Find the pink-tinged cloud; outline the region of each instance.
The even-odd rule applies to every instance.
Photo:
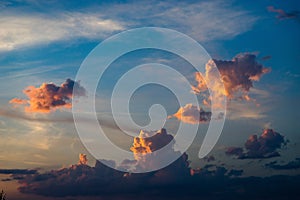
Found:
[[[282,9],[277,9],[273,6],[268,6],[267,9],[270,13],[271,12],[279,14],[275,17],[281,20],[283,19],[287,19],[296,18],[299,14],[299,12],[298,11],[290,12],[286,12]]]
[[[191,124],[195,124],[204,123],[210,121],[212,113],[204,111],[203,108],[198,108],[198,107],[191,104],[187,104],[183,107],[180,107],[178,111],[174,114],[170,116],[167,117],[170,118],[175,118],[185,123]]]
[[[13,104],[22,104],[27,105],[24,110],[27,112],[31,112],[48,113],[55,110],[59,108],[72,108],[72,103],[73,87],[77,87],[78,94],[75,95],[84,96],[85,94],[85,90],[79,83],[74,81],[68,78],[65,82],[58,86],[53,83],[43,83],[40,87],[28,86],[23,92],[28,98],[28,100],[24,99],[15,98],[9,101]]]
[[[225,153],[228,155],[232,155],[237,156],[238,159],[249,159],[264,158],[268,158],[280,156],[278,150],[287,143],[287,142],[281,134],[271,129],[265,129],[261,135],[260,136],[254,135],[249,136],[247,140],[244,145],[244,149],[240,147],[228,147]]]
[[[249,89],[253,87],[253,81],[259,81],[262,75],[263,75],[271,71],[269,68],[265,68],[262,64],[258,63],[256,55],[249,53],[244,53],[236,55],[231,61],[221,60],[210,60],[206,65],[206,70],[205,74],[197,73],[195,75],[195,80],[197,81],[197,85],[192,87],[193,92],[197,94],[202,92],[207,91],[206,83],[210,82],[214,83],[218,77],[214,75],[216,70],[211,66],[216,65],[218,69],[224,85],[224,88],[217,84],[211,86],[211,91],[215,93],[217,97],[223,95],[230,99],[237,98],[242,98],[248,101],[250,98],[248,95]],[[204,103],[208,104],[207,99]]]

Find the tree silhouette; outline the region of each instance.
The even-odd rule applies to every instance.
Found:
[[[6,200],[6,195],[4,191],[2,190],[0,193],[0,200]]]

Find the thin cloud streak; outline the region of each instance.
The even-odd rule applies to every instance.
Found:
[[[1,17],[0,24],[1,28],[0,33],[0,51],[9,51],[17,49],[21,47],[31,46],[65,40],[80,38],[95,39],[102,38],[115,31],[120,31],[125,29],[121,23],[117,21],[108,19],[102,19],[99,14],[93,13],[67,12],[62,13],[55,13],[55,17],[51,14],[25,14],[9,13]]]
[[[25,47],[29,47],[61,41],[68,41],[82,38],[90,40],[97,40],[102,39],[116,32],[143,26],[157,26],[174,29],[190,35],[197,40],[204,42],[219,39],[230,39],[251,29],[258,19],[258,17],[241,8],[237,7],[233,7],[231,3],[220,1],[208,1],[192,3],[190,2],[182,2],[175,4],[172,2],[164,2],[150,1],[147,3],[143,2],[111,4],[109,3],[98,6],[89,7],[79,11],[68,12],[57,9],[55,12],[34,13],[26,12],[26,8],[20,7],[21,11],[7,9],[0,19],[0,26],[3,27],[0,31],[0,51],[4,52],[14,50]]]

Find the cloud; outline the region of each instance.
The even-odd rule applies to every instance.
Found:
[[[199,83],[195,86],[192,86],[192,90],[197,94],[208,90],[206,84],[208,82],[215,82],[214,79],[219,78],[212,74],[214,73],[213,66],[216,65],[218,69],[224,85],[224,91],[220,85],[213,85],[211,90],[220,96],[223,95],[230,99],[242,98],[246,100],[250,100],[250,97],[248,95],[249,90],[253,87],[253,81],[259,81],[262,75],[268,73],[271,69],[263,67],[263,65],[257,62],[257,58],[256,55],[249,53],[243,53],[235,56],[231,61],[221,60],[210,60],[206,65],[206,70],[205,74],[197,73],[195,75],[195,80]]]
[[[97,195],[109,193],[114,190],[118,191],[134,190],[137,184],[142,184],[155,185],[160,184],[162,185],[183,179],[190,176],[190,171],[187,153],[183,153],[177,160],[168,166],[157,171],[142,174],[126,173],[115,170],[106,166],[101,162],[97,161],[95,167],[91,167],[87,165],[87,158],[85,154],[80,154],[78,164],[70,166],[70,167],[39,174],[28,176],[24,176],[20,181],[21,184],[20,191],[26,193],[34,193],[49,196],[63,196],[70,195],[74,196],[81,195]],[[155,152],[171,142],[174,136],[168,134],[165,129],[160,129],[162,130],[151,132],[141,131],[138,137],[135,137],[131,150],[134,154],[135,160],[124,160],[120,166],[116,166],[114,161],[101,160],[104,162],[113,162],[112,166],[129,169],[136,168],[148,168],[156,164],[151,157],[144,156],[151,152],[155,153]],[[176,154],[172,147],[171,149],[167,149],[167,154]],[[56,194],[52,194],[49,188],[55,191]],[[90,188],[87,190],[83,191],[85,188]]]
[[[78,88],[78,94],[75,95],[84,96],[86,91],[79,83],[74,81],[68,78],[65,82],[58,86],[53,83],[44,83],[39,87],[30,86],[26,88],[23,92],[30,100],[26,100],[15,98],[11,100],[10,99],[10,103],[15,104],[29,104],[29,106],[26,106],[25,109],[26,112],[33,112],[48,113],[55,110],[59,108],[71,108],[72,104],[71,102],[73,93],[73,88],[76,87]]]
[[[275,161],[265,164],[266,167],[277,170],[293,170],[300,169],[300,158],[296,158],[296,159],[285,164],[279,165],[281,164],[277,164],[277,161]]]
[[[258,17],[250,14],[252,13],[227,1],[222,1],[219,0],[215,1],[203,1],[187,2],[183,1],[174,3],[175,2],[163,1],[148,1],[148,3],[143,2],[137,3],[123,3],[106,6],[107,12],[112,13],[110,16],[116,19],[122,19],[126,16],[128,24],[132,24],[140,26],[157,26],[175,29],[191,36],[197,40],[202,42],[220,39],[227,39],[232,38],[251,29],[254,24],[258,19]]]
[[[88,161],[87,156],[86,154],[79,154],[79,160],[78,164],[81,165],[87,165]]]
[[[72,195],[73,196],[81,195],[85,196],[86,195],[105,194],[105,188],[107,189],[112,186],[113,181],[118,173],[112,169],[107,167],[99,162],[98,161],[95,167],[90,167],[90,166],[81,164],[77,165],[73,165],[67,168],[57,169],[59,170],[53,170],[49,172],[28,176],[26,176],[19,182],[23,185],[18,189],[24,193],[33,193],[45,196],[55,196],[59,197]],[[121,172],[117,178],[121,179]]]
[[[203,108],[198,108],[198,107],[191,104],[187,104],[183,107],[180,107],[178,111],[174,114],[170,116],[167,117],[170,118],[175,118],[185,123],[192,124],[197,124],[206,122],[210,121],[212,113],[204,111]]]
[[[36,174],[37,172],[37,170],[27,169],[0,169],[0,174],[10,174],[14,175],[15,174],[19,175],[32,174]]]
[[[48,14],[26,14],[14,13],[2,14],[0,24],[1,28],[0,33],[0,51],[8,51],[24,47],[42,44],[47,44],[51,42],[81,38],[95,39],[102,38],[110,33],[117,31],[124,30],[123,25],[117,21],[109,19],[103,19],[99,14],[95,13],[67,12],[65,11],[61,13],[54,13],[54,15]]]
[[[57,8],[57,2],[53,5],[43,2],[38,8],[42,7],[43,13],[39,12],[32,12],[32,5],[19,5],[14,8],[6,8],[1,17],[0,25],[2,28],[0,31],[0,51],[8,51],[25,47],[30,47],[41,44],[47,44],[58,41],[68,41],[81,38],[88,39],[102,39],[113,33],[131,28],[150,26],[156,26],[174,29],[190,35],[198,41],[208,41],[218,39],[230,39],[251,29],[259,17],[253,15],[248,11],[229,2],[218,1],[186,2],[151,1],[143,2],[120,2],[116,4],[112,2],[106,2],[99,5],[92,3],[71,12],[65,10],[70,10],[70,6],[66,6],[65,9],[61,9],[62,3]],[[46,8],[55,8],[50,11]]]
[[[212,154],[211,156],[207,156],[202,159],[205,160],[207,162],[211,162],[216,160],[214,156]]]
[[[282,9],[277,9],[273,6],[268,6],[267,9],[270,13],[271,12],[279,14],[276,17],[276,18],[281,20],[288,19],[297,18],[299,14],[299,11],[287,12]]]
[[[20,184],[19,191],[23,193],[29,193],[52,197],[61,197],[80,196],[81,199],[85,196],[94,196],[94,198],[123,199],[131,199],[134,197],[143,197],[143,199],[208,199],[212,197],[216,199],[246,199],[250,197],[254,199],[260,199],[264,198],[271,199],[283,199],[287,196],[292,197],[297,197],[299,193],[300,176],[274,176],[262,178],[260,177],[239,177],[244,171],[235,169],[229,170],[224,167],[213,165],[207,165],[199,169],[194,169],[190,171],[193,173],[186,173],[188,168],[183,165],[181,169],[178,164],[171,167],[169,166],[155,172],[139,174],[120,172],[108,167],[97,161],[95,166],[91,167],[87,165],[72,165],[69,167],[31,175],[25,175],[19,182]],[[178,167],[173,171],[174,166]]]
[[[173,163],[164,169],[159,171],[160,176],[164,175],[170,177],[170,174],[176,173],[176,170],[184,171],[183,168],[185,168],[185,173],[189,173],[189,165],[187,161],[188,157],[186,153],[180,156],[180,152],[174,151],[174,137],[170,134],[167,133],[166,129],[162,129],[158,131],[140,131],[139,136],[135,137],[131,148],[129,149],[133,152],[136,163],[132,161],[127,161],[127,165],[130,162],[133,164],[130,168],[139,169],[146,169],[154,168],[160,165],[160,159],[156,159],[157,154],[157,150],[158,150],[164,147],[163,155],[168,157],[175,156],[179,155],[177,160]],[[171,144],[169,147],[166,145]],[[150,156],[149,154],[153,154]],[[123,165],[124,168],[124,162]]]
[[[257,135],[251,135],[247,140],[244,145],[244,149],[240,147],[228,147],[225,153],[228,155],[232,155],[237,156],[238,159],[251,159],[264,158],[268,158],[280,156],[280,154],[276,151],[286,144],[286,142],[283,136],[279,133],[271,129],[265,129],[259,138]]]
[[[273,57],[269,55],[267,55],[262,57],[261,56],[261,60],[265,61],[268,60],[269,60]]]
[[[228,147],[225,152],[227,155],[233,155],[239,157],[237,158],[243,157],[244,153],[244,152],[243,148],[239,147]]]
[[[167,134],[166,130],[164,129],[159,130],[161,131],[155,132],[149,132],[141,130],[138,137],[135,137],[134,140],[133,145],[130,149],[135,155],[144,154],[150,153],[162,148],[163,147],[172,141],[173,137],[172,135]]]
[[[243,170],[240,170],[232,169],[228,172],[228,176],[241,176],[243,174]]]

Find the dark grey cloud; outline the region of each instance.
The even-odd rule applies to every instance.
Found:
[[[233,155],[237,157],[239,159],[253,159],[268,158],[280,156],[279,152],[276,150],[279,150],[282,146],[286,145],[287,142],[281,134],[271,129],[265,129],[261,135],[259,136],[255,135],[251,135],[247,140],[244,145],[244,148],[238,147],[231,147],[227,148],[225,153],[228,155]]]
[[[0,174],[19,174],[17,175],[26,174],[36,174],[37,172],[37,170],[31,169],[0,169]]]
[[[207,162],[211,162],[216,160],[214,156],[213,155],[207,156],[202,159],[205,160]]]
[[[296,158],[296,159],[285,164],[278,164],[278,161],[275,161],[265,164],[266,167],[277,170],[293,170],[300,169],[300,158]]]
[[[243,174],[244,170],[240,170],[232,169],[228,172],[228,176],[241,176]]]
[[[154,172],[138,174],[133,174],[120,172],[106,166],[99,162],[93,167],[86,165],[73,165],[67,168],[25,176],[20,182],[22,184],[19,190],[24,193],[30,193],[54,197],[87,196],[97,196],[101,199],[131,199],[135,198],[150,199],[250,199],[285,199],[289,196],[289,199],[297,198],[300,193],[298,187],[300,183],[300,176],[275,176],[263,178],[259,177],[249,177],[243,178],[238,176],[242,175],[243,171],[234,169],[229,170],[222,166],[210,165],[206,165],[199,169],[190,170],[194,173],[189,173],[186,166],[181,164],[188,159],[183,157],[177,163],[160,170]]]

